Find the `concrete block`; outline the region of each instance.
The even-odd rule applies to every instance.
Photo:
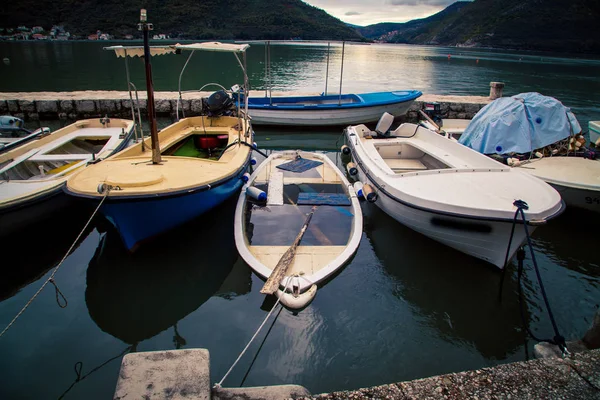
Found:
[[[74,120],[78,119],[78,115],[75,113],[68,113],[68,119],[70,120]]]
[[[180,350],[145,352],[127,354],[123,359],[115,392],[113,399],[125,400],[132,399],[144,399],[148,400],[157,399],[211,399],[209,351],[205,349],[194,349],[192,350]]]
[[[8,112],[8,105],[6,101],[4,100],[0,100],[0,114],[7,114]]]
[[[168,100],[156,100],[155,103],[155,111],[158,113],[170,113],[171,111],[171,102]]]
[[[27,113],[31,113],[35,112],[35,106],[33,102],[28,100],[19,100],[19,106],[20,110]]]
[[[467,114],[471,115],[471,119],[480,109],[480,106],[477,104],[465,104],[464,109]]]
[[[68,117],[67,113],[61,112],[62,113],[58,113],[58,116],[60,120],[66,120]]]
[[[58,106],[57,101],[51,100],[37,100],[35,103],[36,108],[39,114],[40,113],[57,113],[58,111]]]
[[[23,113],[13,113],[15,114],[11,114],[14,116],[21,119],[25,120],[25,114]]]
[[[77,112],[81,114],[90,113],[95,113],[96,111],[96,106],[94,101],[90,100],[77,100],[79,101],[75,101],[75,107]]]
[[[276,400],[285,399],[308,398],[312,397],[311,393],[305,388],[299,385],[278,385],[276,386],[253,387],[231,388],[222,388],[214,387],[212,394],[212,400],[250,400],[254,399],[259,400]]]
[[[74,104],[72,100],[64,100],[60,101],[60,109],[64,112],[69,113],[74,111]]]
[[[116,105],[114,100],[102,100],[97,102],[97,105],[98,111],[101,115],[105,115],[106,114],[110,116],[114,115],[115,114],[117,110]]]
[[[466,113],[462,112],[458,112],[460,113],[457,113],[457,118],[460,119],[468,119],[473,117],[471,116],[470,116]]]
[[[459,112],[464,112],[465,108],[463,103],[450,103],[449,105],[449,109],[452,111]]]
[[[202,100],[200,99],[192,99],[190,103],[190,110],[193,116],[194,115],[198,115],[201,113],[202,109]]]
[[[16,100],[9,100],[5,101],[7,102],[8,109],[10,113],[15,113],[19,111],[18,101]]]
[[[34,112],[32,112],[25,115],[28,120],[38,121],[40,118],[39,119],[39,114]]]

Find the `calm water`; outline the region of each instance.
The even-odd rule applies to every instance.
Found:
[[[425,93],[488,96],[490,81],[502,81],[506,83],[505,95],[512,95],[533,90],[557,98],[575,111],[584,126],[591,119],[600,119],[600,60],[563,57],[559,54],[419,46],[374,44],[370,45],[346,45],[345,53],[342,91],[358,92],[397,89],[418,89]],[[111,42],[0,42],[0,58],[9,57],[10,65],[0,64],[0,91],[126,90],[124,59],[117,59],[112,51],[103,51],[102,47],[118,43]],[[301,45],[271,45],[272,84],[273,90],[295,90],[321,92],[325,89],[327,46]],[[242,74],[231,54],[205,53],[194,54],[183,81],[184,89],[198,88],[209,82],[219,82],[227,87],[242,82]],[[155,90],[177,90],[179,72],[188,56],[184,55],[157,56],[152,58]],[[265,88],[264,62],[265,56],[264,46],[253,43],[248,51],[248,66],[251,89]],[[331,46],[328,91],[339,92],[342,45],[336,44]],[[140,88],[145,87],[142,60],[136,59],[131,62],[132,81]]]
[[[56,275],[57,284],[68,299],[68,307],[58,308],[53,287],[48,287],[0,341],[0,398],[79,398],[109,398],[113,393],[122,356],[127,352],[202,347],[210,350],[213,383],[221,379],[274,303],[259,293],[262,283],[237,255],[233,238],[234,199],[211,213],[167,234],[133,255],[127,254],[105,220],[97,218]],[[303,384],[314,393],[368,386],[527,359],[534,344],[523,335],[514,267],[507,276],[503,301],[498,303],[499,271],[408,230],[370,204],[362,204],[366,222],[359,251],[341,273],[319,290],[314,302],[300,313],[282,311],[255,359],[266,329],[224,384],[249,386],[290,383]],[[432,93],[487,94],[489,80],[504,80],[509,90],[519,87],[555,95],[579,112],[598,113],[598,78],[593,74],[598,62],[535,55],[404,46],[351,46],[347,49],[344,88],[362,90],[408,87]],[[536,254],[559,327],[568,340],[581,337],[590,324],[600,297],[600,259],[597,252],[598,216],[571,211],[534,233]],[[1,90],[121,89],[123,63],[100,51],[97,43],[56,44],[34,43],[23,46],[0,42],[0,55],[10,51],[11,66],[2,65]],[[2,241],[16,256],[3,264],[4,278],[0,280],[0,327],[4,327],[44,282],[92,211],[77,204],[27,232]],[[317,47],[273,48],[275,88],[322,90],[325,53]],[[335,153],[340,132],[292,132],[259,129],[256,140],[264,150],[302,148],[326,152],[341,165]],[[554,336],[527,256],[525,281],[526,321],[538,336]],[[155,58],[158,89],[174,90],[178,72],[168,75],[166,58]],[[253,87],[263,85],[260,64],[263,48],[249,54]],[[206,81],[221,80],[221,60],[232,66],[230,58],[218,56],[202,71],[210,74]],[[380,68],[375,82],[372,68]],[[330,85],[336,81],[332,71]]]

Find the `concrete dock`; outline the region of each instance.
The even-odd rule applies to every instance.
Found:
[[[218,399],[222,400],[285,399],[413,399],[600,399],[600,350],[593,350],[576,353],[566,358],[554,357],[502,365],[483,369],[449,374],[350,391],[343,391],[314,395],[300,385],[289,385],[242,388],[229,388],[211,387],[209,353],[204,349],[192,349],[128,354],[124,357],[114,399]]]
[[[73,92],[0,92],[0,115],[10,114],[25,120],[43,120],[66,119],[72,120],[102,116],[131,118],[131,102],[127,91],[75,91]],[[424,109],[426,102],[440,102],[442,117],[451,119],[462,118],[470,119],[483,107],[491,101],[490,97],[476,96],[449,96],[425,94],[413,103],[404,120],[414,122],[420,120],[418,111]],[[176,113],[178,92],[155,92],[155,102],[157,115],[164,117],[174,117]],[[186,95],[182,102],[182,107],[187,116],[199,115],[201,108],[201,98],[209,96],[212,92],[199,92]],[[147,104],[145,92],[139,92],[140,111],[145,118]],[[316,95],[320,93],[273,92],[273,96],[298,95]],[[263,91],[251,92],[250,96],[265,96]]]

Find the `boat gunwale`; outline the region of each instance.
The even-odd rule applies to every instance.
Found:
[[[310,111],[321,110],[325,111],[342,109],[367,108],[386,105],[399,104],[413,101],[422,95],[422,92],[413,89],[403,96],[393,95],[397,98],[391,98],[384,100],[368,102],[360,95],[380,93],[393,94],[395,91],[352,94],[342,95],[342,98],[350,96],[355,96],[361,101],[357,103],[347,103],[337,104],[333,103],[327,104],[297,104],[303,99],[307,100],[328,97],[339,98],[339,95],[315,96],[286,96],[280,98],[293,99],[299,99],[295,103],[289,104],[270,104],[270,97],[248,97],[248,109],[275,111],[281,110],[294,111]],[[252,99],[258,99],[265,100],[266,104],[251,104]],[[276,97],[271,100],[278,99]]]

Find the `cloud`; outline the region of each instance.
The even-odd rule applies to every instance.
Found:
[[[385,3],[395,6],[415,6],[419,5],[432,6],[448,6],[457,0],[386,0]]]
[[[322,9],[335,17],[340,19],[345,22],[363,26],[381,22],[406,22],[413,19],[425,18],[440,11],[457,0],[371,0],[367,1],[363,0],[302,0],[306,3]]]

